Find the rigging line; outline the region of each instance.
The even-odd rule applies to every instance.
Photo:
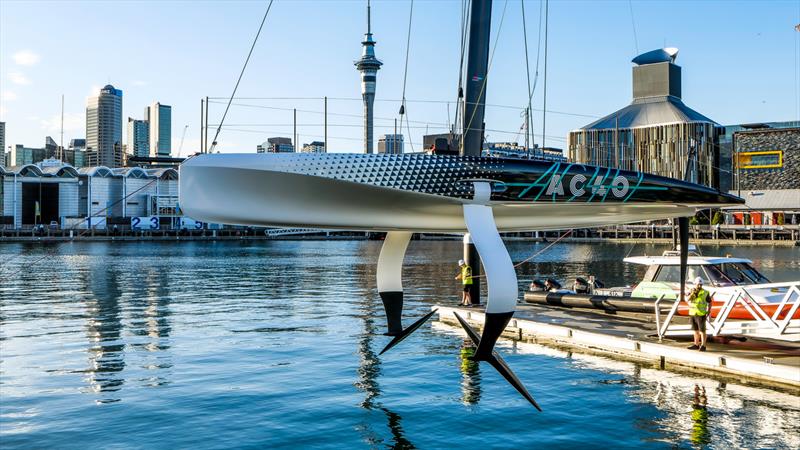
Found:
[[[254,39],[247,57],[240,73],[221,120],[220,124],[224,123],[226,117],[239,85],[241,81],[254,49],[259,37],[274,0],[270,0],[270,1],[263,17],[257,33]],[[217,139],[221,131],[221,126],[217,128],[214,138],[213,137],[212,144],[210,151],[213,151],[217,143]]]
[[[405,61],[403,84],[401,105],[399,113],[400,115],[400,130],[402,130],[404,115],[405,117],[405,99],[409,57],[410,49],[411,25],[412,27],[413,10],[414,0],[411,0],[410,5],[408,24],[407,39]],[[413,143],[411,147],[413,152]],[[412,142],[410,138],[408,142]]]
[[[544,248],[535,253],[529,257],[515,264],[513,267],[517,268],[529,261],[540,255],[549,249],[554,245],[566,237],[574,231],[574,229],[570,229],[565,232],[561,235],[554,241],[550,243]],[[487,275],[479,275],[478,276],[474,276],[471,278],[485,278]]]
[[[524,0],[520,0],[523,26],[524,44],[527,80],[528,96],[528,101],[525,126],[526,132],[525,141],[526,139],[526,151],[530,157],[529,147],[532,142],[528,142],[528,139],[531,133],[531,126],[532,122],[531,115],[532,104],[531,106],[532,93],[529,60],[527,33],[526,18],[524,4]]]
[[[635,46],[636,54],[637,55],[639,54],[638,41],[637,33],[636,28],[632,3],[632,0],[629,0],[629,7],[631,20]]]
[[[451,131],[451,133],[455,133],[460,120],[463,96],[464,58],[466,50],[466,44],[468,12],[468,8],[469,0],[462,0],[461,23],[460,22],[461,28],[460,59],[458,77],[458,89],[457,93],[455,117]]]
[[[546,118],[547,76],[547,67],[548,45],[548,35],[549,13],[549,0],[545,0],[545,7],[544,22],[545,26],[544,30],[544,77],[542,122],[543,126],[542,139],[542,148],[545,148],[546,125]]]
[[[484,77],[478,97],[479,100],[484,94],[487,84],[494,56],[501,34],[508,4],[508,0],[505,0],[504,7],[502,12],[497,34],[495,38],[495,42],[489,57],[486,73]],[[468,123],[464,130],[461,131],[466,134],[471,128],[472,123],[474,120],[478,108],[474,108]],[[462,137],[460,144],[460,153],[463,153],[464,140]],[[481,141],[481,149],[483,145]],[[485,102],[483,106],[486,106]]]
[[[237,103],[232,103],[232,106],[236,106],[261,109],[265,109],[283,111],[292,111],[296,108],[275,107],[273,106],[258,105]],[[363,119],[363,114],[356,114],[336,113],[328,112],[327,114],[330,116],[350,117]],[[295,111],[305,113],[312,114],[325,115],[324,111],[297,109]],[[445,126],[448,124],[434,122],[414,121],[409,121],[413,123]],[[381,120],[392,121],[396,118],[380,117],[374,117],[375,120]],[[215,102],[211,101],[210,103],[214,103],[225,104],[222,102]],[[215,126],[219,124],[210,124],[210,126]],[[449,108],[449,103],[446,104]]]
[[[239,100],[320,100],[324,97],[307,98],[303,97],[292,98],[286,97],[240,97]],[[595,114],[588,114],[551,110],[547,111],[551,113],[580,117],[593,118],[595,119],[603,117]],[[449,100],[428,100],[406,99],[407,103],[453,104],[457,103]],[[485,103],[484,106],[488,107],[519,110],[523,110],[517,105],[505,105],[501,104]],[[329,100],[364,101],[360,98],[328,97]],[[238,106],[259,107],[268,109],[272,108],[279,109],[276,107],[271,107],[256,105],[246,105],[233,103],[232,106]],[[375,102],[397,102],[402,99],[377,99],[376,97]],[[208,103],[221,104],[225,104],[225,102],[211,101]],[[544,110],[535,108],[532,110],[540,112]],[[534,91],[536,86],[536,79],[534,79]],[[287,108],[283,110],[292,110],[295,108]],[[317,113],[323,113],[319,111],[311,111]]]

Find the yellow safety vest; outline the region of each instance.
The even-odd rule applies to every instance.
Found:
[[[696,294],[690,295],[688,302],[690,307],[689,314],[691,316],[704,316],[708,314],[708,298],[709,292],[701,288]]]
[[[466,265],[461,268],[461,276],[463,285],[472,285],[473,283],[472,274],[472,270],[470,266]]]

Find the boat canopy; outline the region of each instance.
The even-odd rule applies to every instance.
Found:
[[[661,265],[676,266],[680,265],[680,258],[677,256],[639,256],[624,258],[624,262],[643,265]],[[742,258],[689,256],[687,260],[687,265],[714,265],[730,263],[742,263],[751,264],[753,261]]]

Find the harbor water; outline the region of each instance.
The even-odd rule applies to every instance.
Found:
[[[428,324],[385,355],[377,356],[386,343],[384,313],[374,285],[379,241],[244,241],[240,242],[72,242],[48,245],[20,243],[0,244],[0,447],[5,448],[399,448],[800,448],[800,399],[797,392],[784,392],[657,370],[646,366],[503,340],[497,347],[545,411],[537,412],[489,366],[476,364],[464,358],[472,351],[459,330],[440,323]],[[610,286],[638,281],[644,268],[622,263],[625,254],[660,254],[664,247],[638,245],[557,243],[518,268],[521,288],[536,276],[566,279],[593,274]],[[411,241],[405,267],[406,324],[438,303],[457,304],[460,289],[454,279],[462,245],[456,241]],[[774,282],[800,279],[800,248],[707,247],[701,249],[705,255],[730,253],[749,259]],[[515,262],[544,249],[548,244],[514,240],[507,244]]]

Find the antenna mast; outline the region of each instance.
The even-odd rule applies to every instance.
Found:
[[[63,161],[63,149],[64,127],[64,94],[62,94],[61,103],[61,121],[60,140],[59,153],[59,157],[58,159]]]

